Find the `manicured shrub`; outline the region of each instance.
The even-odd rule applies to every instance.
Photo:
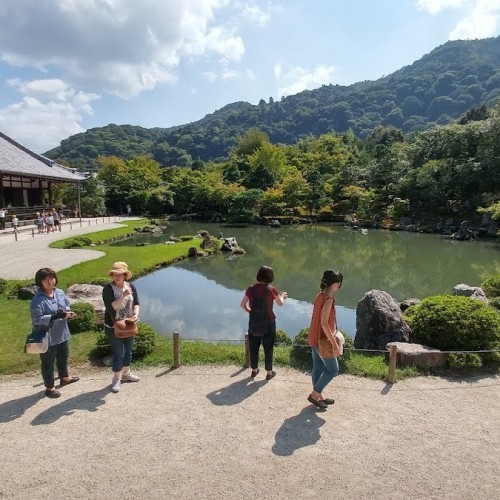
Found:
[[[300,330],[294,340],[292,346],[290,354],[290,362],[293,367],[301,369],[305,369],[310,370],[312,367],[311,348],[307,344],[308,335],[309,329],[305,328]]]
[[[77,302],[71,305],[71,309],[76,313],[76,317],[69,322],[71,333],[77,333],[93,330],[96,328],[96,315],[94,307],[89,303],[81,302]]]
[[[80,236],[79,237],[71,238],[65,241],[64,244],[63,248],[67,249],[84,247],[90,245],[92,242],[92,240],[86,237]]]
[[[0,294],[3,294],[7,287],[8,281],[2,278],[0,278]]]
[[[490,306],[491,306],[496,309],[500,311],[500,297],[494,297],[490,299]]]
[[[485,293],[487,297],[491,299],[496,297],[500,297],[500,275],[494,275],[485,280],[481,285],[481,287]]]
[[[105,286],[111,282],[111,278],[109,277],[98,277],[92,279],[88,282],[89,284]]]
[[[286,333],[286,332],[278,328],[276,332],[275,345],[280,344],[288,345],[292,345],[292,340]]]
[[[156,331],[150,326],[148,324],[139,322],[138,327],[139,331],[135,338],[133,349],[133,359],[141,359],[153,352],[156,344]],[[98,336],[96,343],[96,347],[92,352],[92,356],[98,358],[102,358],[111,353],[108,339],[104,330]]]
[[[455,369],[464,369],[482,367],[482,360],[480,355],[473,353],[449,353],[447,356],[447,360],[450,366]]]
[[[412,329],[416,342],[447,351],[476,350],[492,350],[500,348],[500,314],[493,308],[480,301],[460,296],[440,295],[424,299],[419,305],[415,306],[411,315],[404,315]],[[456,357],[452,359],[455,365],[459,364],[461,359],[469,363],[473,359]],[[484,361],[491,360],[491,356],[481,357]]]

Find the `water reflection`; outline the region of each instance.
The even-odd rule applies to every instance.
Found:
[[[242,339],[247,327],[247,315],[238,307],[245,288],[253,282],[257,269],[263,264],[271,265],[275,271],[277,288],[288,291],[290,297],[282,308],[276,307],[277,325],[293,337],[300,329],[308,326],[312,305],[323,270],[328,267],[339,268],[345,276],[344,286],[338,296],[339,312],[339,327],[350,335],[355,335],[355,305],[369,289],[383,289],[399,300],[411,297],[421,298],[438,293],[447,293],[457,282],[477,286],[488,276],[500,273],[499,245],[493,242],[454,242],[435,235],[370,231],[365,235],[358,232],[328,225],[300,226],[272,229],[267,227],[227,228],[213,224],[178,223],[171,225],[167,234],[150,240],[156,242],[166,241],[170,235],[194,234],[202,228],[215,235],[235,236],[247,254],[233,258],[221,255],[205,259],[186,260],[175,266],[163,269],[136,281],[141,296],[141,318],[169,337],[173,331],[179,331],[183,337],[206,339]]]

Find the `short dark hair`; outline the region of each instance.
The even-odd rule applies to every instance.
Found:
[[[41,288],[43,287],[42,282],[42,281],[48,277],[52,277],[55,278],[55,282],[57,286],[58,281],[57,276],[54,270],[50,268],[41,268],[36,272],[35,277],[35,282],[37,286]]]
[[[274,272],[272,268],[264,265],[265,266],[261,266],[257,274],[256,279],[257,281],[262,282],[269,284],[273,282],[274,278]]]
[[[343,278],[343,274],[336,270],[328,269],[324,271],[320,286],[321,290],[323,290],[328,287],[335,283],[339,283],[340,288],[342,286]]]

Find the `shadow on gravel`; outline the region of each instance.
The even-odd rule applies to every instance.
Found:
[[[0,404],[0,423],[6,423],[14,420],[21,417],[25,412],[29,408],[45,397],[43,393],[39,393],[31,395],[9,401]]]
[[[314,445],[320,438],[319,428],[324,425],[325,420],[319,417],[315,410],[312,406],[308,406],[301,411],[298,415],[286,419],[278,430],[275,435],[275,443],[272,448],[272,452],[276,455],[281,456],[290,456],[297,450],[304,447]]]
[[[97,411],[99,406],[103,405],[107,401],[103,398],[110,393],[109,385],[108,387],[95,391],[81,394],[66,400],[62,401],[49,409],[45,410],[36,417],[35,417],[31,423],[33,425],[42,425],[51,424],[57,421],[59,418],[72,415],[76,410],[83,410],[93,412]]]
[[[207,394],[207,398],[215,405],[219,406],[240,404],[240,403],[257,392],[260,388],[266,384],[266,380],[256,381],[252,381],[248,378],[233,383],[223,388]]]

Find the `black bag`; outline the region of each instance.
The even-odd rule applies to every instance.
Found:
[[[260,337],[264,336],[268,331],[270,322],[267,310],[267,304],[269,293],[270,293],[269,286],[267,286],[260,295],[254,295],[251,304],[251,309],[249,315],[249,322],[248,333]]]

